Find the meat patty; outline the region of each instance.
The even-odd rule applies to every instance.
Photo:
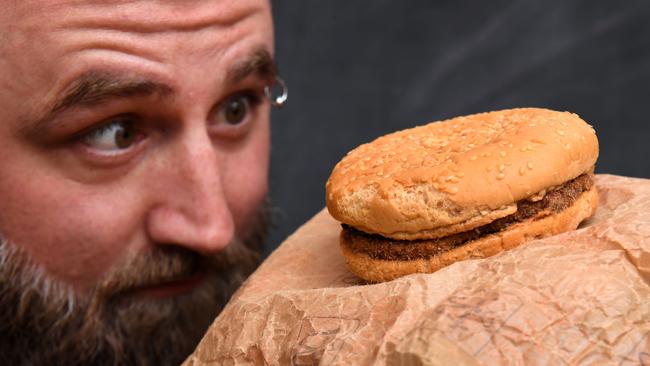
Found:
[[[511,225],[529,220],[537,220],[552,214],[560,212],[569,207],[585,192],[590,190],[594,183],[593,174],[584,174],[546,193],[542,199],[537,201],[523,200],[517,202],[517,211],[513,214],[496,220],[488,224],[472,230],[451,235],[444,238],[416,240],[399,240],[388,238],[375,234],[370,234],[357,230],[350,226],[344,224],[342,233],[347,243],[353,243],[349,248],[356,253],[364,253],[374,259],[391,260],[410,260],[430,257],[452,249],[470,241],[505,230]]]

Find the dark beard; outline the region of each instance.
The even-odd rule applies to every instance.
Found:
[[[67,285],[47,276],[42,269],[34,266],[18,246],[0,240],[0,365],[178,365],[192,352],[212,321],[219,313],[232,294],[259,263],[263,241],[266,235],[269,218],[269,206],[266,202],[260,210],[247,236],[241,240],[234,240],[224,251],[213,257],[206,257],[184,248],[168,245],[158,246],[150,252],[133,258],[109,275],[87,296],[79,296]],[[128,289],[190,276],[197,273],[206,273],[206,279],[200,286],[187,294],[165,299],[136,299]]]

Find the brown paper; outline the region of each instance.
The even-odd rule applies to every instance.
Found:
[[[282,244],[241,288],[212,325],[195,351],[186,361],[185,365],[472,365],[529,364],[536,365],[587,364],[591,365],[610,364],[623,365],[650,364],[650,180],[601,175],[596,177],[601,200],[596,215],[578,230],[549,238],[534,241],[487,259],[461,261],[432,274],[416,274],[381,284],[365,285],[347,270],[338,246],[339,225],[324,209]]]

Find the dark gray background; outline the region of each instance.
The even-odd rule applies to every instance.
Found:
[[[273,2],[276,33],[276,51],[281,73],[291,89],[286,109],[273,112],[271,184],[271,196],[277,212],[277,226],[267,245],[273,249],[289,234],[324,206],[324,184],[333,166],[346,152],[385,133],[453,116],[520,106],[536,106],[576,112],[595,127],[602,146],[596,172],[650,178],[650,126],[647,122],[647,102],[650,95],[650,1],[537,1],[490,1],[286,0]]]

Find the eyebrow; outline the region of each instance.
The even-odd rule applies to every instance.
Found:
[[[235,63],[233,67],[228,71],[226,77],[227,83],[236,84],[250,75],[256,74],[270,82],[277,74],[277,65],[268,50],[264,48],[258,48],[247,58],[241,61]]]
[[[55,102],[48,108],[46,113],[30,126],[25,126],[33,133],[38,134],[46,130],[53,120],[62,113],[75,108],[96,106],[104,104],[111,100],[132,97],[142,97],[156,95],[163,97],[173,95],[174,91],[172,87],[164,83],[137,76],[121,75],[115,71],[97,70],[90,70],[77,77]],[[252,75],[256,75],[271,82],[277,73],[277,66],[269,51],[261,46],[241,60],[234,63],[226,72],[225,80],[227,85],[233,85]]]
[[[165,84],[138,77],[126,77],[117,75],[113,73],[92,70],[81,75],[54,105],[48,114],[52,116],[76,107],[88,107],[101,104],[110,99],[119,98],[124,98],[134,96],[146,96],[159,93],[162,97],[173,93],[172,88]]]

